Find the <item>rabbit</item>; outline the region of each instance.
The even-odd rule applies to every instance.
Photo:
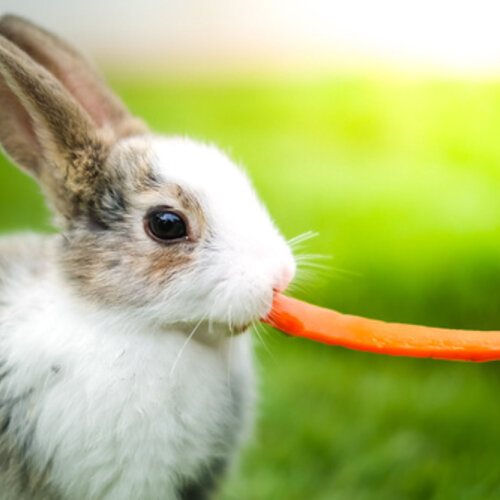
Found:
[[[246,174],[216,147],[177,136],[165,137],[152,133],[145,123],[131,114],[84,55],[54,35],[21,18],[7,14],[0,19],[0,144],[9,158],[38,182],[53,213],[57,233],[48,235],[22,234],[0,238],[0,500],[79,500],[181,500],[210,498],[249,430],[256,397],[249,326],[271,310],[274,291],[283,291],[295,275],[295,262],[291,250],[258,198]]]

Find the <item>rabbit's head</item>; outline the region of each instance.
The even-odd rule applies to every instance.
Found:
[[[166,138],[151,134],[141,121],[131,116],[123,104],[107,87],[97,72],[83,56],[57,37],[17,17],[6,16],[0,20],[0,142],[12,160],[37,179],[54,211],[63,233],[56,257],[62,276],[80,296],[106,307],[129,310],[154,321],[167,323],[211,321],[228,325],[236,332],[269,311],[274,290],[283,290],[294,275],[295,264],[288,246],[273,224],[244,173],[226,156],[215,148],[183,138]]]

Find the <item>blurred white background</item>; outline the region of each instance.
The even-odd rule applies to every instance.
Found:
[[[102,59],[122,65],[134,60],[166,70],[210,71],[248,69],[268,71],[297,70],[330,70],[348,66],[394,66],[428,71],[485,74],[500,73],[500,2],[493,0],[422,0],[415,2],[392,0],[354,0],[344,1],[298,0],[277,1],[259,0],[127,0],[87,0],[80,2],[57,0],[0,0],[0,12],[11,12],[26,16],[71,39]]]

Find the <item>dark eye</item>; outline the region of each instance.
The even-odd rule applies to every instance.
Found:
[[[187,231],[186,224],[181,216],[172,211],[164,210],[155,210],[148,214],[145,221],[146,232],[155,239],[165,241],[187,238]]]

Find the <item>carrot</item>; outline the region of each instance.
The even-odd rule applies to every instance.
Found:
[[[336,345],[358,350],[393,355],[480,362],[485,361],[500,360],[500,331],[490,331],[455,330],[386,322],[343,314],[303,302],[277,293],[275,295],[271,313],[263,321],[291,335],[306,338],[327,344]]]

